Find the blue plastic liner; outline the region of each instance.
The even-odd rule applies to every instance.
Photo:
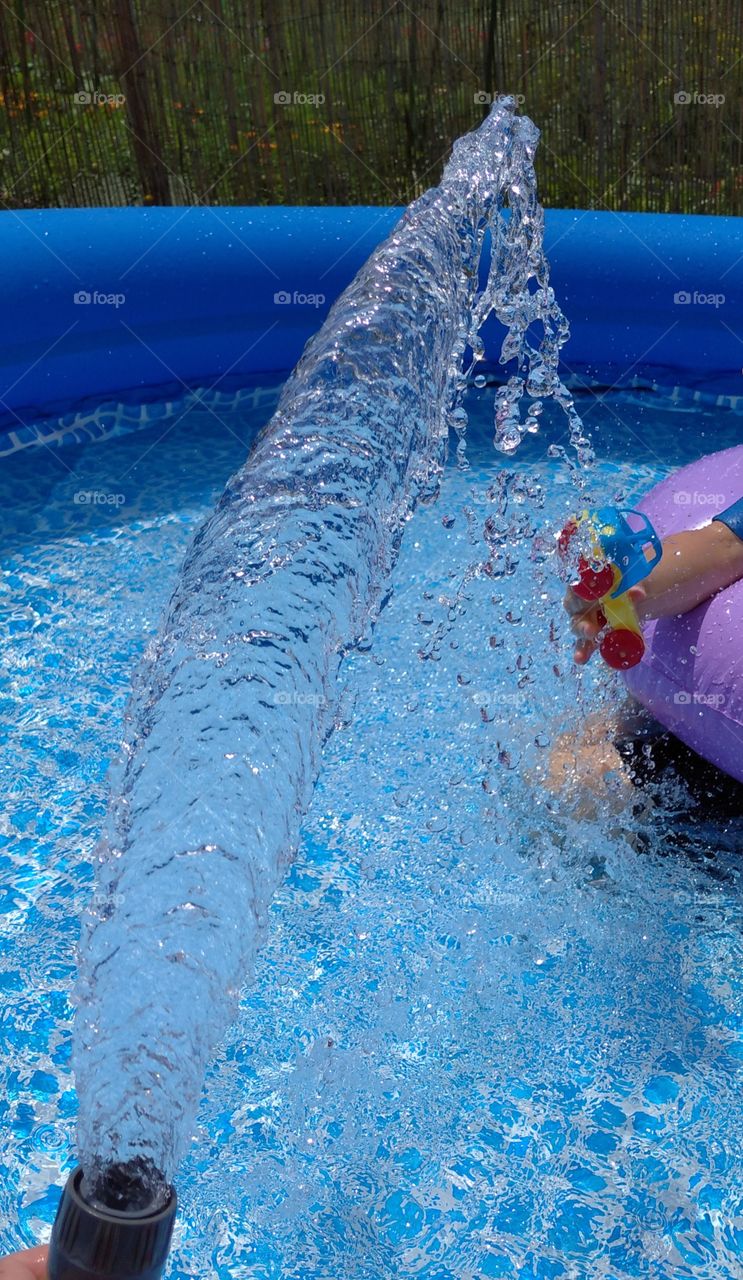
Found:
[[[291,369],[332,303],[401,214],[398,208],[188,208],[49,210],[0,213],[0,277],[5,316],[0,365],[0,430],[7,435],[82,403],[92,404],[115,398],[132,400],[251,375],[276,375]],[[734,397],[743,396],[743,219],[552,210],[546,214],[546,243],[555,290],[573,328],[563,367],[586,380],[628,386],[641,379]],[[503,331],[493,319],[484,330],[487,355],[496,364]]]

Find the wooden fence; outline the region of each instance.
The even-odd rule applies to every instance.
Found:
[[[5,207],[175,203],[403,203],[436,181],[455,136],[477,124],[490,94],[513,92],[542,131],[537,171],[545,204],[575,207],[743,213],[743,6],[739,0],[321,0],[80,0],[0,0],[0,200]]]

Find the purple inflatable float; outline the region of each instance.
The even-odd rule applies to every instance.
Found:
[[[662,724],[697,753],[743,783],[743,579],[739,581],[681,617],[654,620],[643,629],[647,649],[640,664],[623,674],[628,689]],[[660,538],[707,524],[712,516],[743,497],[743,445],[704,457],[678,471],[652,489],[638,506],[650,519]]]

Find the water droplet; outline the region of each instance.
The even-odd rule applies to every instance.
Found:
[[[522,437],[519,428],[512,426],[506,428],[495,436],[494,441],[495,448],[505,454],[509,454],[515,451],[521,442]]]

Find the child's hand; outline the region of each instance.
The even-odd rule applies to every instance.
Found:
[[[694,608],[714,594],[743,577],[743,541],[723,521],[713,520],[708,526],[671,535],[663,541],[663,557],[640,586],[631,588],[626,595],[634,602],[640,621],[679,615]],[[571,618],[571,628],[578,638],[574,653],[576,663],[584,665],[597,647],[596,637],[601,629],[597,605],[580,599],[570,587],[564,598],[564,606]]]
[[[602,629],[602,624],[599,619],[599,605],[582,599],[569,587],[563,601],[564,606],[571,619],[571,629],[578,638],[574,651],[574,661],[579,665],[584,665],[598,647],[596,637]],[[641,603],[646,597],[646,589],[642,586],[636,586],[627,591],[627,598],[633,602],[639,614]]]
[[[46,1280],[48,1246],[36,1247],[16,1253],[0,1260],[0,1280]]]

